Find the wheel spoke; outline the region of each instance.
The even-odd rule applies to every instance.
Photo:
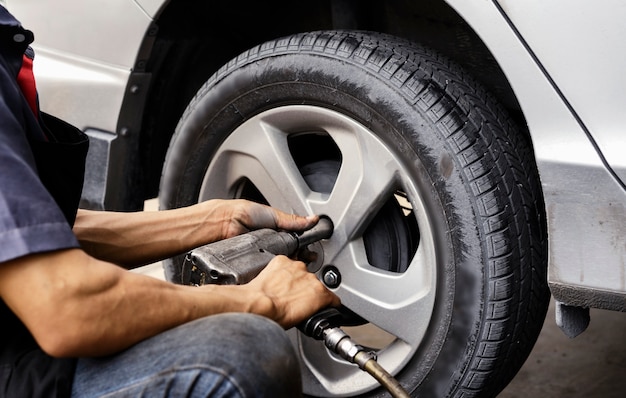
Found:
[[[224,142],[207,172],[203,186],[202,191],[214,197],[227,197],[232,196],[232,189],[244,178],[250,180],[272,206],[287,211],[303,214],[311,214],[311,209],[307,199],[315,200],[316,194],[309,189],[290,154],[287,142],[287,134],[274,126],[264,122],[260,117],[250,120],[243,125]]]
[[[371,323],[392,334],[414,347],[418,344],[422,337],[431,315],[434,293],[434,280],[435,276],[429,263],[434,260],[426,245],[422,245],[416,254],[407,271],[401,274],[381,270],[368,264],[362,244],[354,241],[347,249],[342,251],[332,262],[339,267],[342,282],[338,292],[342,299],[342,303],[362,316]]]
[[[329,132],[342,153],[342,165],[333,190],[327,203],[328,215],[335,221],[337,229],[334,233],[341,234],[342,239],[349,240],[361,234],[376,212],[394,192],[400,167],[387,150],[381,150],[382,146],[376,139],[358,129],[351,128],[341,130],[337,129]]]

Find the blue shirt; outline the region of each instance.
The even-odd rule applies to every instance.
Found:
[[[41,139],[43,134],[37,119],[29,107],[16,81],[24,52],[33,39],[33,34],[25,29],[0,5],[0,263],[29,254],[74,247],[78,247],[78,243],[62,212],[40,180],[29,141]]]

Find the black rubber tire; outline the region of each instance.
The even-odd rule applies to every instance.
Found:
[[[203,176],[216,150],[227,136],[247,119],[266,110],[287,105],[305,104],[332,109],[364,125],[389,147],[397,157],[411,166],[409,178],[416,184],[425,200],[441,260],[436,266],[438,275],[436,299],[427,332],[414,356],[395,377],[416,397],[495,397],[514,376],[528,356],[542,327],[549,301],[546,278],[547,258],[545,217],[540,184],[530,145],[495,100],[469,76],[443,56],[416,44],[377,33],[327,31],[299,34],[262,44],[244,53],[226,65],[203,86],[181,119],[167,156],[160,191],[160,208],[174,208],[197,202]],[[172,262],[165,271],[169,279],[177,280],[178,262]],[[378,389],[363,396],[386,396],[386,392]]]

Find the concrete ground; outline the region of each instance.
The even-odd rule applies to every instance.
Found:
[[[498,398],[626,398],[626,313],[592,309],[590,325],[587,330],[575,338],[571,339],[564,335],[556,325],[554,312],[555,306],[552,300],[541,334],[531,354],[518,374]],[[163,278],[162,264],[158,263],[137,269],[136,271],[159,278]],[[147,201],[146,210],[156,210],[156,201]]]
[[[580,335],[572,339],[564,335],[556,325],[554,315],[554,302],[552,302],[541,333],[531,354],[518,374],[505,390],[500,394],[498,398],[524,398],[528,397],[545,398],[626,398],[626,313],[591,309],[591,321],[587,330]]]

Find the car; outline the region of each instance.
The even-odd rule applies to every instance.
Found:
[[[2,2],[35,36],[35,71],[42,109],[79,127],[90,136],[90,150],[81,207],[125,211],[141,210],[145,200],[158,197],[161,210],[215,198],[248,198],[294,213],[327,215],[335,225],[332,237],[319,243],[324,259],[311,269],[335,291],[360,321],[346,329],[377,356],[379,362],[413,397],[495,397],[525,362],[542,328],[551,296],[556,301],[556,323],[571,337],[583,332],[589,322],[589,307],[626,312],[626,125],[620,114],[626,107],[624,38],[626,9],[620,2],[479,0],[407,0],[377,1],[331,0],[296,3],[282,0],[229,2],[219,1],[111,0],[99,5],[77,0],[54,1],[6,0]],[[295,330],[288,331],[301,356],[305,395],[321,397],[386,395],[378,381]],[[180,283],[181,258],[166,261],[165,278]],[[331,264],[334,278],[324,278]]]

